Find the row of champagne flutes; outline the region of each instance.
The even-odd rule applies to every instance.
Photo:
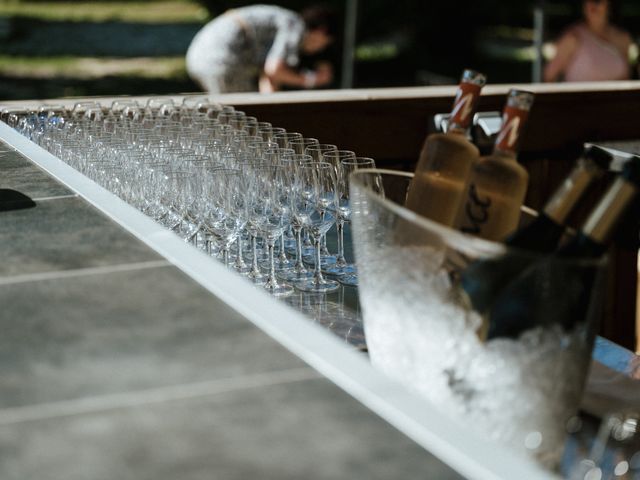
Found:
[[[357,286],[357,271],[344,256],[344,227],[350,218],[348,176],[354,169],[375,167],[374,161],[298,133],[285,131],[228,106],[219,105],[205,98],[187,97],[180,103],[165,99],[150,99],[144,106],[132,100],[115,101],[109,108],[94,102],[77,103],[72,110],[51,106],[28,116],[9,118],[10,124],[67,163],[165,226],[277,296],[290,295],[294,290],[321,293],[337,290],[340,283]],[[338,252],[331,256],[326,247],[326,233],[334,224],[337,229]]]

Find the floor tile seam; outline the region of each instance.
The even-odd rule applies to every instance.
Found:
[[[323,379],[322,375],[310,367],[298,367],[296,368],[272,371],[186,384],[181,384],[150,389],[103,395],[18,407],[0,408],[0,428],[12,425],[54,419],[101,413],[124,409],[164,404],[219,395],[260,388]]]
[[[164,259],[140,262],[132,262],[121,264],[117,264],[94,267],[88,267],[84,268],[31,273],[27,274],[19,274],[10,276],[0,277],[0,287],[24,283],[91,276],[134,271],[166,267],[174,265],[168,260]]]

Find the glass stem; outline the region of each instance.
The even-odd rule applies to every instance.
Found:
[[[267,241],[269,258],[269,262],[270,268],[268,282],[274,286],[276,285],[275,260],[275,248],[274,250],[275,240],[270,238]]]
[[[236,242],[237,252],[237,254],[235,262],[235,266],[239,268],[243,268],[246,267],[242,254],[242,235],[239,235]]]
[[[303,263],[302,246],[302,228],[298,227],[295,227],[294,230],[296,237],[296,260],[295,267],[298,272],[304,273],[306,270]]]
[[[327,254],[328,250],[326,244],[327,240],[326,239],[326,233],[321,236],[321,247],[322,249],[321,254]],[[320,217],[323,222],[326,214],[326,213],[324,210],[320,212]]]
[[[223,264],[226,266],[224,267],[229,267],[229,251],[227,247],[226,246],[223,250]]]
[[[342,267],[346,265],[346,261],[344,255],[344,221],[342,218],[338,218],[336,223],[337,233],[338,248],[337,261],[336,266]]]
[[[256,236],[252,234],[251,236],[252,252],[252,273],[256,274],[260,273],[258,265],[257,250],[257,238]]]
[[[285,238],[284,234],[280,236],[280,245],[279,260],[281,264],[286,264],[288,261],[288,259],[285,252]]]
[[[322,236],[321,235],[314,238],[315,242],[315,262],[314,277],[314,281],[316,284],[320,284],[324,282],[324,279],[322,275],[321,268],[321,240]]]
[[[236,248],[237,253],[236,264],[240,265],[244,263],[243,261],[242,254],[242,235],[239,235],[237,239]]]

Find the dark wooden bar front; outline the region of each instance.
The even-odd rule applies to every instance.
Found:
[[[411,88],[300,92],[289,92],[270,95],[250,94],[229,94],[218,97],[220,103],[230,104],[260,119],[356,152],[360,155],[373,157],[381,168],[413,170],[423,141],[430,130],[434,114],[449,112],[456,87],[417,87]],[[530,173],[530,182],[525,204],[538,210],[568,172],[586,142],[640,141],[640,81],[569,84],[516,85],[537,94],[521,144],[520,161]],[[639,224],[640,207],[628,214],[612,249],[611,273],[606,315],[601,330],[602,335],[636,352],[640,351],[640,321],[637,317]],[[514,85],[485,86],[480,103],[479,111],[500,111],[506,95]],[[586,205],[570,219],[573,226],[578,225],[591,206]],[[605,182],[596,186],[590,197],[594,202],[605,186]],[[7,106],[34,106],[32,101],[6,102]],[[55,103],[72,104],[81,99],[64,99]],[[113,99],[99,98],[103,103]]]
[[[429,132],[433,115],[449,111],[455,91],[455,87],[426,87],[421,88],[302,93],[290,93],[267,97],[255,95],[231,96],[224,100],[259,118],[304,134],[374,158],[380,167],[407,170],[413,170],[425,135]],[[536,92],[536,99],[521,145],[520,161],[531,174],[526,204],[535,209],[539,209],[569,170],[586,142],[608,142],[640,139],[640,82],[613,82],[596,84],[530,85],[517,86]],[[600,332],[606,337],[634,351],[640,349],[638,321],[636,317],[638,236],[638,208],[629,214],[612,250],[612,270],[606,316]],[[500,111],[506,94],[511,86],[492,86],[485,89],[479,106],[479,111]],[[571,222],[578,225],[588,207],[575,215]],[[595,191],[590,195],[595,200],[598,196]],[[596,190],[605,188],[603,183]]]

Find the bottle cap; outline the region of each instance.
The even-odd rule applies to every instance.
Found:
[[[515,108],[521,110],[528,111],[530,110],[534,100],[535,94],[528,91],[515,89],[511,89],[508,95],[507,102],[507,107]]]
[[[476,71],[471,69],[465,69],[461,79],[461,83],[470,83],[482,87],[486,85],[487,78],[485,74]]]
[[[634,156],[630,157],[624,165],[622,171],[621,176],[630,182],[635,184],[640,189],[640,156]]]
[[[486,76],[481,73],[468,69],[463,71],[463,73],[454,102],[451,114],[449,130],[455,129],[460,130],[466,130],[470,125],[475,111],[482,87],[486,84]]]
[[[590,160],[598,167],[603,170],[607,170],[609,167],[613,157],[610,153],[603,149],[599,147],[593,145],[586,148],[583,154],[583,158]]]

